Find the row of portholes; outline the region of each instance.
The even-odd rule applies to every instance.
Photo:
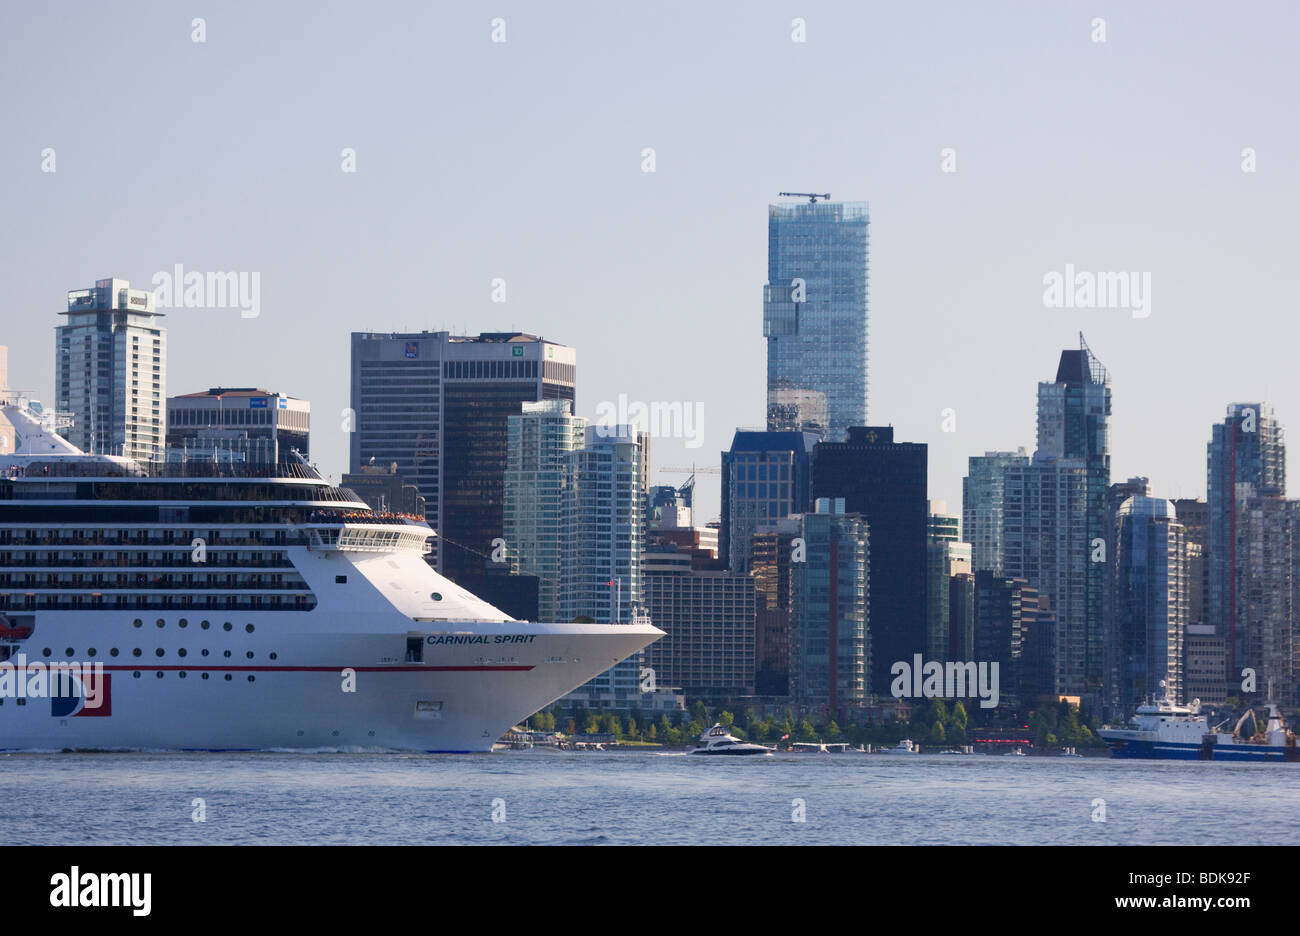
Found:
[[[187,618],[182,618],[177,621],[177,625],[182,629],[188,627],[189,622]],[[200,621],[200,627],[205,630],[210,629],[212,623],[207,620]],[[231,622],[227,621],[222,624],[222,629],[228,632],[231,631],[233,626]],[[156,620],[156,627],[160,629],[164,627],[166,623],[164,619],[160,618]],[[143,620],[138,618],[133,621],[134,628],[141,628],[143,625]],[[255,628],[251,623],[245,625],[245,631],[250,634],[254,632]]]
[[[209,672],[200,672],[201,679],[206,680],[210,678]],[[179,678],[184,679],[188,676],[187,671],[178,671]],[[233,678],[231,674],[227,673],[223,675],[226,682],[232,681]],[[161,670],[155,673],[156,678],[161,679],[166,675]],[[133,677],[137,679],[142,677],[141,671],[133,671]],[[255,682],[255,675],[249,674],[246,679],[250,683]]]
[[[180,658],[188,656],[188,649],[181,648],[175,651]],[[98,655],[97,648],[88,648],[87,655],[92,658]],[[70,659],[76,654],[73,648],[65,648],[66,656]],[[132,650],[132,655],[136,657],[142,656],[143,650],[137,647]],[[166,651],[162,648],[156,648],[155,653],[156,657],[163,657]],[[52,648],[46,647],[43,651],[43,656],[47,658],[52,655]],[[117,657],[120,652],[118,648],[110,648],[110,656]],[[271,660],[278,660],[278,653],[270,652],[267,657]],[[255,655],[253,651],[246,651],[246,658],[252,660]],[[200,651],[202,656],[207,656],[211,653],[206,647]],[[224,650],[224,658],[230,658],[233,653],[229,650]]]

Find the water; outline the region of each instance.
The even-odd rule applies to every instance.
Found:
[[[1300,765],[1117,761],[1106,758],[786,754],[770,757],[716,758],[643,752],[569,753],[530,751],[465,756],[325,753],[199,754],[0,754],[0,779],[8,802],[0,844],[756,844],[1294,844],[1300,841]],[[206,822],[193,822],[196,797],[205,800]],[[1105,801],[1105,822],[1094,821],[1100,799]],[[805,822],[791,821],[801,799]]]

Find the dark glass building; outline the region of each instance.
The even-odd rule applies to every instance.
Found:
[[[404,334],[352,333],[352,411],[351,472],[373,459],[380,464],[398,463],[399,472],[417,485],[426,502],[426,518],[438,533],[430,559],[452,580],[480,573],[490,564],[494,539],[503,536],[504,478],[507,462],[508,417],[521,413],[521,403],[555,399],[574,401],[577,358],[573,349],[523,333],[485,333],[475,337],[458,337],[442,331]]]
[[[722,454],[721,520],[719,554],[734,572],[749,572],[752,538],[759,530],[793,514],[801,514],[810,510],[811,458],[819,437],[816,433],[801,431],[767,432],[742,430],[735,433],[731,450]]]
[[[872,692],[889,696],[892,679],[890,668],[895,661],[908,661],[925,649],[927,606],[927,486],[928,452],[926,444],[894,442],[892,427],[852,427],[845,442],[823,442],[816,446],[813,462],[813,498],[844,498],[846,512],[860,515],[870,528],[869,613],[872,671],[869,680]]]

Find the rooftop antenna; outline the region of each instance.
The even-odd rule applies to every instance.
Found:
[[[828,201],[831,197],[830,193],[821,194],[800,192],[780,192],[777,197],[805,197],[809,198],[811,204],[815,204],[819,198]]]

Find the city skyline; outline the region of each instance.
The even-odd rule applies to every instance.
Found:
[[[1075,4],[1016,13],[955,10],[942,24],[922,23],[914,11],[808,9],[806,43],[791,42],[790,14],[774,6],[742,19],[696,9],[647,21],[631,10],[552,17],[507,3],[508,42],[493,45],[488,18],[471,12],[419,13],[385,27],[277,10],[253,11],[214,5],[205,44],[191,42],[190,23],[140,7],[87,12],[72,34],[48,11],[15,10],[0,70],[44,74],[43,108],[19,112],[0,161],[12,224],[1,242],[16,268],[11,383],[53,401],[47,332],[67,290],[107,273],[146,287],[155,271],[238,270],[261,274],[260,315],[246,319],[238,309],[167,309],[173,394],[224,384],[274,387],[314,403],[314,458],[336,480],[346,469],[346,436],[329,416],[347,407],[345,334],[353,330],[528,331],[577,349],[585,366],[575,411],[590,420],[603,400],[703,402],[701,446],[654,437],[651,481],[681,483],[663,465],[713,465],[737,426],[762,426],[765,401],[761,314],[766,208],[780,191],[810,189],[872,204],[871,421],[930,447],[930,497],[957,504],[968,456],[1031,445],[1034,383],[1051,376],[1037,348],[1067,348],[1081,329],[1114,376],[1113,477],[1148,476],[1158,497],[1203,496],[1206,433],[1231,400],[1269,399],[1282,424],[1300,417],[1286,342],[1260,340],[1280,330],[1296,285],[1282,225],[1299,193],[1283,167],[1298,151],[1295,129],[1270,117],[1283,87],[1286,7],[1227,28],[1212,11],[1174,26],[1156,10],[1112,13],[1104,44],[1089,36],[1094,11]],[[1153,298],[1143,319],[1124,309],[1046,308],[1043,277],[1066,268],[1150,272]],[[149,49],[150,74],[109,73],[89,87],[78,69],[44,69],[41,55],[85,60],[120,31]],[[282,129],[268,90],[296,93],[295,73],[321,78],[293,130]],[[458,120],[474,155],[436,128],[392,131],[411,105]],[[108,215],[148,217],[148,235],[84,225],[79,207],[91,203]],[[1140,132],[1153,95],[1201,119],[1167,124],[1158,139]],[[846,112],[806,94],[827,80],[872,88]],[[724,91],[700,80],[721,34],[735,79]],[[744,131],[776,110],[794,115],[759,148]],[[342,76],[311,67],[345,48],[361,66]],[[1009,50],[1006,70],[963,70],[991,49]],[[716,485],[699,485],[702,520],[719,514]],[[437,41],[439,56],[403,56],[410,38]],[[39,224],[62,249],[52,253],[19,232]],[[261,43],[276,43],[279,62],[248,64]],[[989,119],[977,103],[993,96],[1009,102]],[[1258,172],[1242,172],[1243,149],[1258,151]],[[44,148],[57,152],[57,172],[40,172]],[[343,149],[355,149],[356,174],[340,171]],[[614,119],[590,128],[581,114],[593,109]],[[393,82],[417,90],[405,99],[384,93]],[[655,173],[642,172],[644,148],[655,149]],[[545,61],[541,83],[512,99]],[[138,133],[169,113],[166,132]],[[954,149],[956,172],[943,172],[944,149]],[[201,114],[184,105],[196,95],[212,106]],[[681,68],[655,68],[667,48]],[[178,74],[178,83],[155,82],[154,69]],[[430,232],[428,216],[459,219]],[[954,410],[956,432],[944,432],[944,411]],[[229,146],[195,145],[218,132]],[[223,93],[200,90],[220,74]],[[491,301],[499,277],[507,301]]]

